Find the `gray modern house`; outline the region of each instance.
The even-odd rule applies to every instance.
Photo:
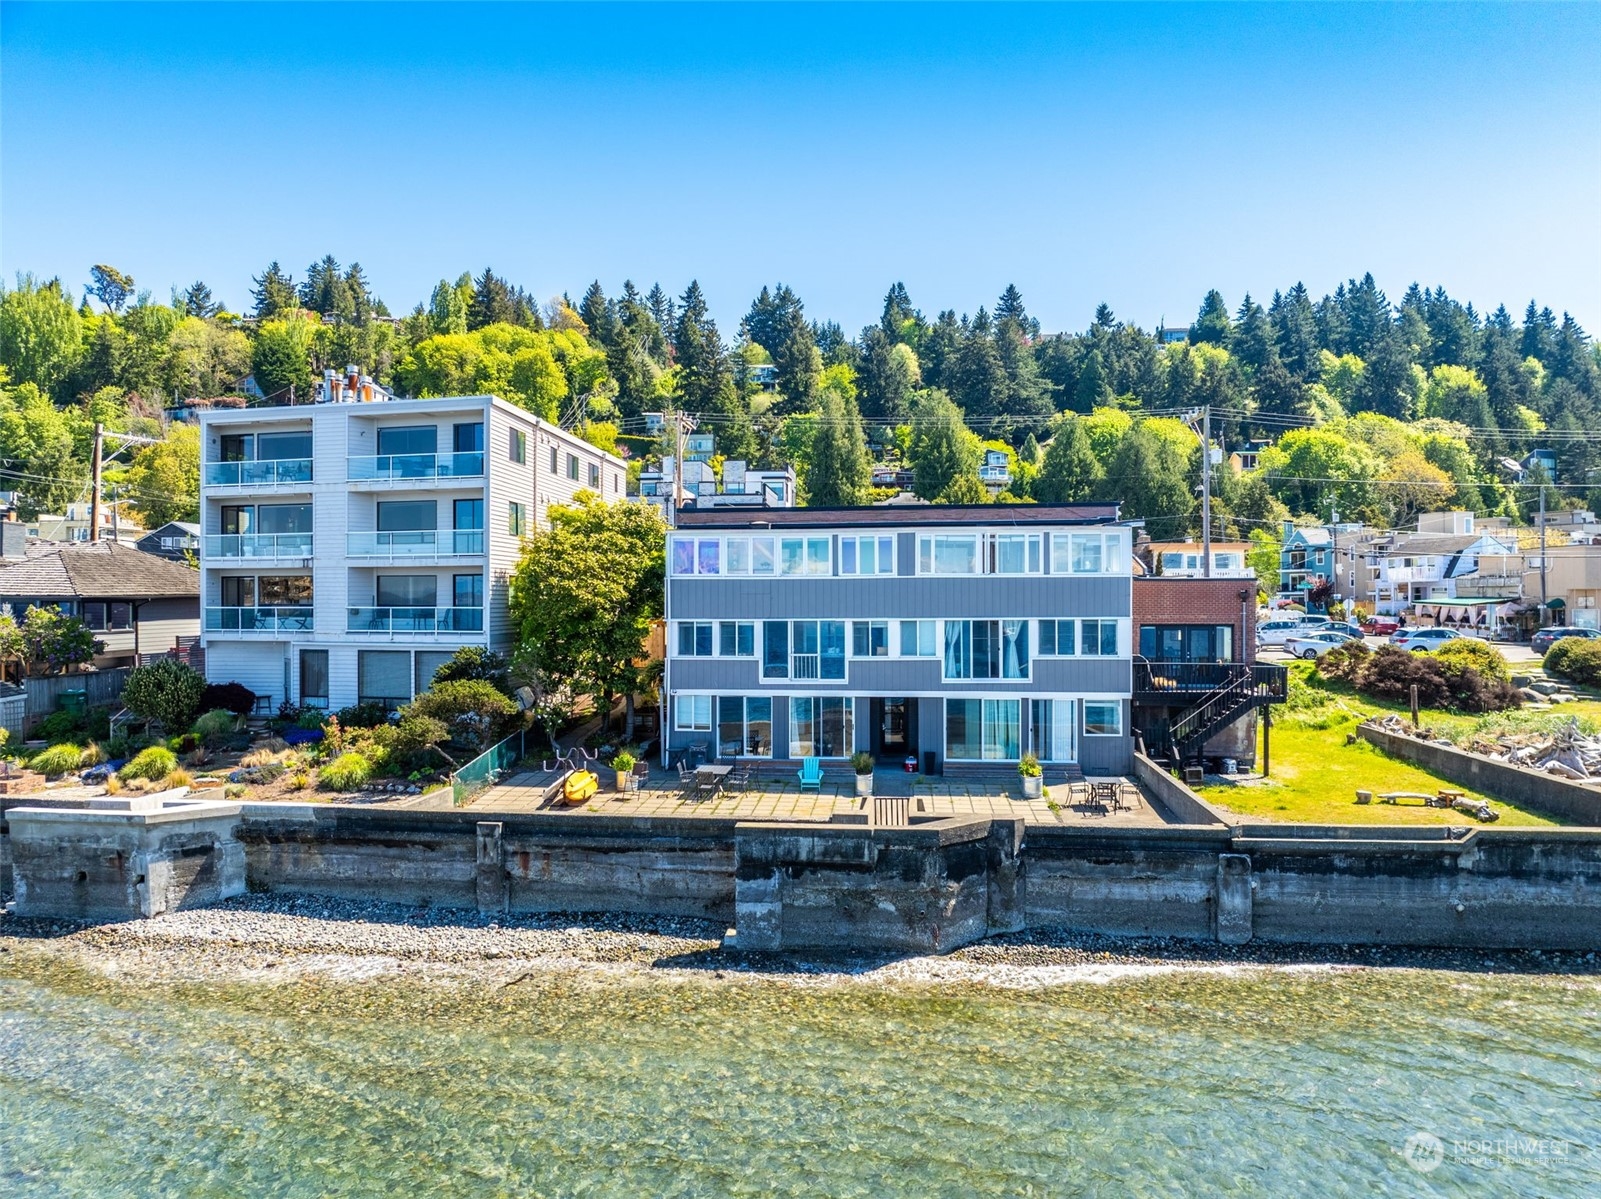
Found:
[[[1126,773],[1131,767],[1132,620],[1131,528],[1120,522],[1117,504],[739,509],[683,508],[667,548],[664,758],[701,746],[712,759],[843,758],[862,750],[899,769],[911,758],[924,772],[987,773],[1034,752],[1050,773]]]

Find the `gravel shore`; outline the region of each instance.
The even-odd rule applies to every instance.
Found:
[[[889,984],[967,983],[1024,988],[1082,982],[1108,982],[1134,974],[1178,970],[1419,968],[1477,972],[1601,975],[1601,962],[1595,952],[1419,950],[1353,946],[1250,945],[1235,947],[1192,941],[1120,938],[1047,929],[1000,937],[938,957],[758,955],[722,951],[719,923],[686,919],[558,914],[493,918],[472,911],[425,909],[306,896],[250,895],[210,908],[122,924],[86,925],[0,915],[0,968],[6,954],[46,955],[133,983],[323,980],[355,982],[402,978],[421,982],[509,985],[535,975],[562,974],[613,982],[672,974],[697,979],[763,978],[811,985],[851,979]]]

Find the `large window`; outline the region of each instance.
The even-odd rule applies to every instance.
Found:
[[[1038,622],[1038,655],[1043,656],[1071,656],[1074,652],[1076,641],[1075,622],[1071,620],[1055,619],[1045,619]]]
[[[1053,574],[1119,574],[1128,572],[1126,544],[1122,533],[1052,533],[1050,540],[1050,569]]]
[[[713,652],[713,626],[711,622],[678,622],[677,655],[681,657],[696,657],[711,656]]]
[[[1117,701],[1085,701],[1084,706],[1085,735],[1122,735],[1122,704]]]
[[[922,535],[918,537],[918,574],[967,575],[979,573],[979,538],[978,534],[942,535]]]
[[[414,654],[414,692],[418,695],[432,686],[435,673],[453,657],[453,651],[441,651],[419,650]]]
[[[830,538],[824,537],[782,538],[779,543],[781,574],[788,575],[826,576],[830,574]]]
[[[899,622],[900,628],[900,656],[905,657],[934,657],[938,655],[937,630],[937,622],[932,620],[903,620]]]
[[[1017,760],[1020,756],[1020,699],[946,699],[946,757],[957,760]]]
[[[1041,761],[1068,762],[1077,760],[1074,711],[1074,701],[1070,699],[1030,700],[1029,750]]]
[[[722,545],[718,538],[675,537],[672,542],[672,573],[676,575],[700,574],[715,575],[722,573]]]
[[[453,429],[453,448],[456,453],[481,453],[484,448],[484,426],[482,422],[454,424]]]
[[[526,463],[526,434],[523,430],[513,429],[509,433],[509,460],[515,463]]]
[[[710,731],[712,727],[713,698],[708,695],[679,695],[675,701],[675,728],[682,731]]]
[[[719,655],[729,657],[753,657],[755,653],[754,631],[755,627],[753,622],[743,622],[723,621],[718,624]]]
[[[887,536],[840,537],[839,545],[840,575],[891,575],[895,573],[894,554],[895,538]]]
[[[312,577],[308,575],[289,576],[260,576],[258,587],[259,601],[262,606],[272,607],[309,605],[312,601]]]
[[[387,707],[396,707],[409,701],[412,696],[412,653],[408,651],[358,650],[358,702],[374,702],[383,704]]]
[[[944,671],[946,679],[1027,679],[1029,675],[1029,622],[1022,620],[976,620],[972,621],[945,621],[944,626]]]
[[[437,592],[437,578],[432,575],[379,575],[376,579],[375,599],[377,607],[392,608],[432,608],[436,606]]]
[[[132,606],[130,602],[116,601],[84,601],[79,604],[78,615],[87,628],[98,631],[109,630],[127,630],[132,628]]]
[[[763,625],[763,657],[762,674],[764,678],[786,679],[789,675],[789,625],[787,621],[765,621]]]
[[[1041,568],[1041,542],[1039,534],[996,534],[989,538],[987,567],[989,573],[1003,575],[1038,574]]]
[[[889,655],[889,621],[853,621],[852,626],[852,657],[884,657]]]
[[[1040,534],[1020,533],[921,534],[918,538],[918,574],[947,575],[971,575],[975,574],[1008,575],[1039,574],[1042,567],[1042,540]]]
[[[725,696],[718,699],[717,755],[724,758],[743,756],[771,758],[773,752],[772,739],[772,698],[764,696]]]
[[[407,500],[403,501],[384,501],[376,503],[376,520],[378,532],[403,532],[434,531],[438,528],[436,502],[432,500]]]
[[[1085,619],[1080,622],[1080,634],[1079,641],[1080,653],[1087,656],[1117,656],[1119,651],[1118,642],[1118,621],[1114,619]]]
[[[430,425],[415,427],[381,428],[377,434],[377,448],[379,456],[400,456],[434,454],[437,449],[437,427]]]
[[[256,440],[256,459],[279,461],[311,458],[312,454],[312,435],[310,430],[259,434]]]
[[[843,680],[845,676],[845,621],[794,621],[792,625],[791,638],[792,646],[791,677],[797,679]]]
[[[853,752],[854,736],[853,701],[847,697],[792,697],[790,701],[790,739],[789,754],[790,758],[819,757],[847,757]]]

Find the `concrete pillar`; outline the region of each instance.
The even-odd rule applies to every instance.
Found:
[[[735,949],[754,952],[778,952],[782,947],[782,911],[781,872],[774,868],[758,877],[748,878],[736,870],[735,898]]]
[[[502,837],[504,824],[497,822],[478,822],[476,826],[476,889],[478,910],[483,913],[506,913],[509,905],[509,881],[505,867]]]
[[[1222,944],[1243,944],[1250,941],[1253,934],[1252,923],[1254,882],[1252,878],[1252,862],[1247,854],[1219,854],[1217,871],[1216,938]]]
[[[1022,931],[1026,924],[1026,877],[1022,851],[1025,823],[1022,819],[995,819],[991,823],[987,839],[987,935]]]

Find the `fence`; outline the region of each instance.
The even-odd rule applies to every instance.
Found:
[[[507,737],[454,772],[450,776],[453,804],[457,806],[464,804],[471,795],[492,785],[524,756],[526,729]]]
[[[86,706],[90,708],[118,704],[129,673],[129,667],[101,671],[76,673],[42,678],[29,678],[24,680],[25,695],[24,722],[26,728],[58,708],[60,697],[64,692],[80,691],[85,693]]]

